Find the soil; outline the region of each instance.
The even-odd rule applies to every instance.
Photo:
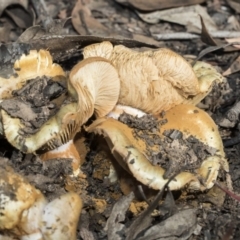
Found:
[[[85,160],[77,177],[72,177],[71,159],[55,159],[43,162],[34,154],[24,154],[9,144],[3,135],[0,139],[0,161],[8,164],[44,194],[49,201],[69,191],[75,191],[81,196],[84,206],[78,223],[77,240],[108,239],[164,239],[217,240],[240,239],[240,200],[233,199],[233,194],[240,195],[240,137],[239,110],[240,78],[239,67],[236,67],[239,48],[220,50],[204,55],[200,60],[212,63],[222,74],[235,62],[235,67],[231,67],[231,74],[227,75],[224,83],[215,86],[211,92],[198,106],[209,113],[217,124],[224,144],[224,150],[230,166],[229,172],[233,187],[227,194],[216,185],[210,190],[203,192],[190,192],[185,189],[172,192],[167,191],[160,192],[149,189],[138,182],[118,165],[107,146],[104,138],[82,131],[79,145]],[[37,1],[26,1],[26,7],[11,1],[1,9],[0,25],[0,61],[1,77],[7,77],[16,58],[32,49],[49,48],[54,60],[59,63],[67,73],[82,57],[81,52],[83,46],[109,39],[115,44],[122,44],[142,50],[146,48],[168,47],[189,59],[194,59],[211,44],[206,41],[206,32],[197,38],[157,40],[154,34],[163,32],[170,33],[187,33],[191,27],[161,20],[156,23],[149,23],[140,18],[139,12],[145,14],[131,1],[81,1],[45,0],[48,14],[43,14],[39,5],[35,6]],[[184,138],[181,132],[175,130],[165,133],[165,137],[160,139],[154,135],[154,131],[163,124],[150,115],[137,119],[123,113],[119,120],[133,128],[136,138],[141,138],[149,145],[159,143],[159,150],[149,153],[148,158],[154,165],[161,165],[166,169],[165,178],[172,177],[186,161],[191,163],[183,171],[191,171],[200,165],[202,160],[207,156],[215,154],[215,149],[210,148],[193,137]],[[33,79],[23,88],[13,93],[13,98],[3,100],[0,105],[10,116],[19,118],[24,126],[19,134],[25,136],[35,133],[41,125],[56,113],[65,100],[66,86],[63,80],[57,81],[45,77]],[[198,2],[203,6],[219,30],[240,31],[240,6],[232,8],[233,1],[210,0]],[[227,184],[226,174],[220,170],[217,181],[224,189]],[[122,175],[117,179],[113,171],[113,165]],[[223,38],[215,40],[218,46],[224,43]],[[49,19],[58,19],[58,23],[50,21],[52,25],[47,24]],[[34,23],[39,24],[42,28],[32,27]],[[9,232],[2,230],[0,234],[9,234]],[[179,158],[178,164],[174,164],[176,158]],[[234,117],[228,112],[235,111]],[[79,142],[79,134],[74,140]],[[72,22],[66,19],[72,16]],[[192,1],[195,6],[197,1]]]

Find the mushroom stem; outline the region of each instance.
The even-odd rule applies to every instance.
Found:
[[[128,106],[117,104],[114,108],[107,116],[111,118],[118,119],[121,114],[125,112],[126,113],[136,117],[141,117],[145,115],[146,113],[138,109]]]
[[[72,159],[72,162],[73,176],[77,176],[80,172],[80,166],[82,162],[81,158],[79,154],[73,141],[74,140],[71,140],[57,148],[54,149],[40,155],[39,156],[42,161],[45,161],[53,159],[61,158],[61,159],[65,158],[68,159],[68,158]]]

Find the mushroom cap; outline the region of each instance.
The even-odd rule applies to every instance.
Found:
[[[15,147],[21,151],[25,153],[32,153],[40,149],[47,151],[53,149],[62,145],[67,142],[74,137],[77,132],[80,131],[81,124],[77,121],[78,117],[76,113],[78,112],[78,103],[69,103],[69,104],[62,106],[56,115],[55,115],[46,122],[41,127],[35,134],[31,135],[23,135],[19,134],[19,130],[23,128],[23,124],[21,123],[20,119],[16,118],[12,118],[6,111],[2,110],[1,111],[4,133],[8,141]]]
[[[94,123],[87,128],[87,132],[93,132],[96,134],[103,135],[113,155],[118,162],[123,168],[131,173],[138,181],[151,188],[158,190],[162,188],[166,184],[168,180],[163,177],[165,171],[162,167],[158,166],[153,166],[146,157],[145,153],[147,152],[146,145],[144,141],[139,139],[137,140],[135,139],[132,131],[129,127],[118,121],[114,119],[100,118],[102,119],[97,119]],[[175,178],[177,180],[170,182],[169,186],[171,190],[181,189],[183,186],[192,181],[196,184],[195,188],[198,189],[200,186],[200,184],[196,177],[190,173],[186,172],[178,174]]]
[[[0,230],[7,230],[22,239],[47,239],[51,240],[60,239],[69,239],[73,240],[76,239],[76,231],[79,218],[82,207],[82,201],[78,194],[71,192],[65,194],[55,199],[48,204],[46,200],[39,190],[35,189],[35,187],[31,185],[21,176],[13,171],[14,170],[5,163],[1,163],[0,168]]]
[[[27,182],[23,177],[18,174],[14,172],[12,168],[2,163],[1,162],[0,169],[0,204],[1,208],[0,209],[0,229],[12,229],[18,225],[23,219],[23,223],[26,216],[26,211],[33,205],[37,202],[45,204],[45,200],[41,192]]]
[[[223,150],[222,142],[215,124],[207,113],[191,105],[179,105],[166,112],[164,119],[167,119],[167,123],[161,126],[158,133],[160,137],[163,137],[163,132],[166,130],[175,129],[181,131],[185,137],[192,135],[207,145],[216,149],[217,151],[215,155],[207,157],[202,163],[199,169],[196,169],[196,174],[188,172],[182,172],[175,177],[176,180],[170,182],[169,186],[171,190],[179,189],[188,184],[190,189],[199,190],[207,189],[212,187],[217,176],[221,164],[225,170],[228,171],[228,164],[225,158]],[[132,173],[134,177],[145,185],[157,190],[162,188],[167,181],[163,176],[166,171],[160,166],[153,166],[146,157],[148,149],[150,148],[154,150],[154,147],[146,146],[146,143],[141,139],[135,139],[132,129],[120,122],[113,119],[102,118],[97,120],[87,128],[87,131],[103,135],[114,156],[121,166]],[[205,180],[205,185],[202,185],[198,178],[201,178]],[[158,116],[161,120],[163,119],[159,116]]]
[[[69,84],[68,88],[71,95],[78,101],[80,114],[82,117],[82,123],[85,123],[88,119],[93,113],[95,110],[95,114],[98,118],[104,116],[111,111],[114,107],[117,101],[119,96],[120,86],[120,82],[118,74],[116,70],[109,61],[103,58],[99,57],[91,57],[80,62],[74,66],[69,75]]]
[[[9,142],[15,147],[25,153],[32,153],[39,149],[46,151],[54,149],[66,143],[74,137],[76,133],[80,131],[82,124],[86,122],[92,115],[95,109],[96,115],[101,117],[105,115],[113,109],[117,101],[119,93],[120,85],[118,74],[113,66],[106,59],[95,57],[83,61],[77,64],[70,73],[69,80],[69,92],[77,102],[73,102],[62,106],[56,115],[55,115],[42,125],[37,132],[31,135],[22,135],[18,132],[24,127],[20,120],[21,119],[11,117],[6,111],[1,110],[4,133]]]
[[[167,111],[163,119],[167,118],[167,123],[161,126],[160,131],[161,135],[166,130],[171,129],[175,129],[183,132],[186,137],[195,136],[199,140],[208,146],[213,148],[217,150],[215,155],[207,157],[203,162],[201,166],[196,172],[205,180],[205,184],[207,189],[211,188],[214,184],[214,182],[217,178],[219,170],[221,166],[226,172],[229,172],[229,168],[228,163],[225,157],[222,140],[217,127],[212,118],[204,111],[192,105],[185,104],[181,104]],[[158,118],[162,119],[159,115]]]
[[[199,87],[199,93],[191,98],[184,101],[182,102],[186,104],[191,104],[196,105],[208,95],[212,89],[214,85],[214,84],[218,84],[224,81],[224,77],[217,71],[215,67],[205,62],[199,61],[198,61],[194,64],[193,69],[198,79]]]
[[[85,47],[83,52],[84,58],[96,56],[106,57],[115,67],[118,71],[121,83],[121,88],[118,103],[124,105],[133,107],[144,111],[148,113],[157,114],[163,110],[167,110],[182,103],[186,103],[197,104],[206,96],[211,89],[213,81],[217,80],[209,75],[216,75],[218,80],[223,77],[219,74],[215,74],[218,72],[211,67],[208,76],[198,79],[198,76],[201,76],[202,72],[207,70],[210,65],[204,65],[204,70],[198,67],[201,64],[197,63],[195,67],[198,75],[188,62],[182,57],[169,49],[163,48],[153,51],[138,52],[123,46],[119,45],[113,47],[111,43],[107,42],[103,42]]]
[[[49,51],[43,50],[31,50],[28,55],[23,54],[20,59],[16,60],[13,66],[14,73],[9,79],[0,77],[0,100],[12,97],[12,91],[20,89],[25,85],[28,80],[43,76],[53,77],[60,76],[65,76],[65,72],[63,70],[60,65],[53,63],[52,58]]]
[[[26,84],[28,80],[34,79],[37,77],[47,76],[50,77],[58,77],[60,76],[65,77],[65,73],[60,65],[53,63],[52,58],[49,51],[43,50],[31,50],[28,55],[24,54],[19,58],[21,59],[16,60],[13,66],[13,74],[8,78],[0,77],[0,103],[3,99],[7,99],[13,97],[12,92],[22,88]],[[0,124],[0,134],[4,134],[3,130],[2,121]]]
[[[44,209],[41,226],[41,231],[45,239],[52,240],[60,239],[64,239],[75,240],[76,238],[76,231],[80,214],[82,207],[82,201],[78,194],[72,192],[63,195],[57,198],[48,204]]]

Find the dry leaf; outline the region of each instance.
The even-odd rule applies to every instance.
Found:
[[[191,5],[199,4],[205,2],[205,0],[151,0],[147,1],[139,0],[116,0],[118,3],[129,6],[133,6],[133,7],[143,11],[150,11],[162,9],[177,7]]]
[[[152,240],[157,239],[161,240],[168,239],[179,239],[184,240],[189,238],[192,234],[196,227],[197,222],[196,211],[195,209],[186,209],[180,211],[172,216],[148,229],[144,234],[142,237],[138,238],[138,240]]]
[[[122,240],[121,239],[121,232],[125,229],[125,225],[122,223],[125,219],[127,209],[128,209],[131,202],[134,198],[134,194],[132,193],[131,192],[128,196],[124,196],[118,200],[118,201],[114,206],[112,210],[111,214],[107,221],[106,225],[104,229],[108,234],[108,239]]]
[[[232,0],[226,0],[229,5],[232,9],[238,13],[240,13],[240,4],[238,0],[237,1],[235,0],[236,1]]]
[[[232,38],[224,39],[229,43],[239,42],[240,44],[240,37],[236,38]],[[233,47],[240,49],[240,45],[233,45]]]
[[[111,35],[108,28],[107,28],[94,18],[91,13],[91,10],[89,9],[87,1],[82,0],[78,0],[72,12],[72,22],[75,29],[80,35],[92,35],[107,36]]]
[[[4,10],[9,6],[12,5],[16,5],[16,4],[20,5],[26,9],[27,9],[28,5],[28,0],[1,0],[0,3],[0,16]]]
[[[32,26],[33,22],[33,18],[32,17],[28,12],[23,9],[19,7],[14,7],[8,10],[5,10],[5,11],[11,18],[17,26],[23,29],[25,29],[31,26]]]
[[[217,27],[214,22],[203,7],[199,5],[194,5],[196,6],[181,7],[162,11],[157,11],[150,13],[143,13],[137,12],[137,13],[141,19],[142,18],[145,22],[152,23],[157,23],[161,20],[170,22],[178,24],[185,26],[188,30],[188,32],[200,33],[201,31],[201,23],[199,17],[200,14],[204,20],[206,27],[209,31],[216,31]]]
[[[222,75],[224,76],[228,76],[229,75],[240,71],[240,55],[231,65]]]

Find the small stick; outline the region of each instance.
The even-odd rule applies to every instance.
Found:
[[[227,189],[223,187],[216,181],[215,180],[215,185],[219,188],[224,192],[234,199],[238,201],[239,203],[240,201],[240,196],[239,196]]]

